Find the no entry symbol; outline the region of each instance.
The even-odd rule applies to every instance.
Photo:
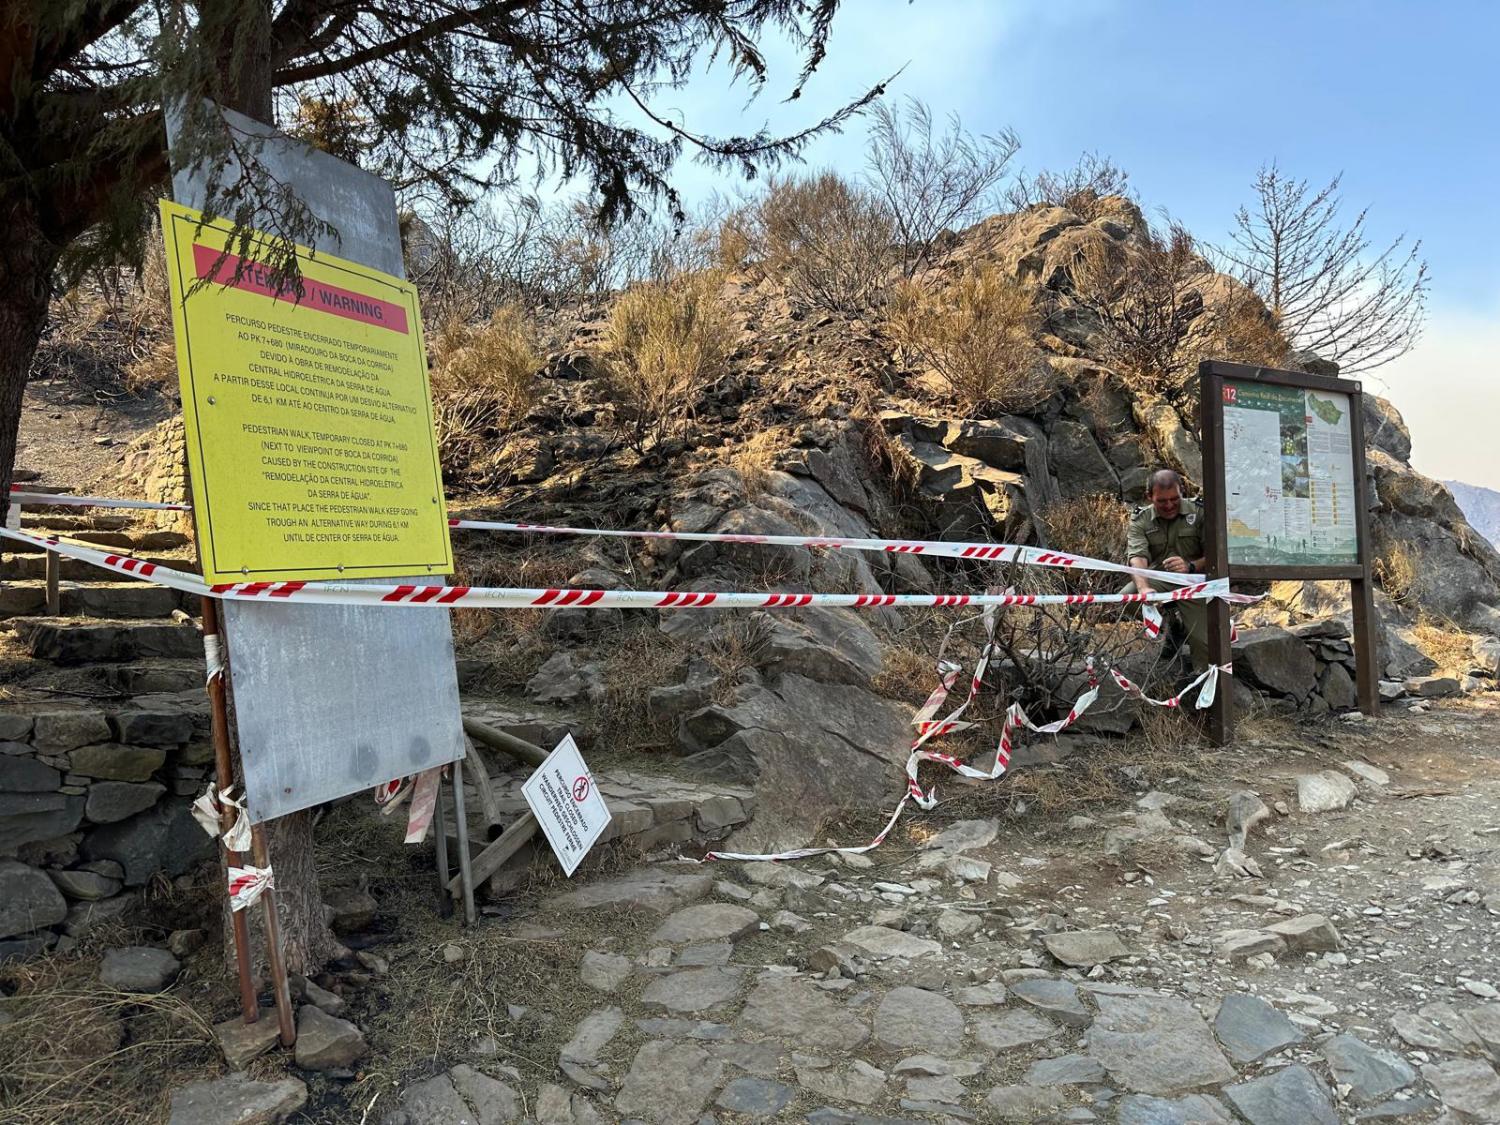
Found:
[[[588,797],[591,784],[590,778],[586,775],[578,777],[573,784],[572,791],[573,799],[577,802],[582,802]]]

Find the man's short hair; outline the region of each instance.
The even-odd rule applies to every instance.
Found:
[[[1149,478],[1147,496],[1153,496],[1158,489],[1176,488],[1181,491],[1182,483],[1180,475],[1174,470],[1169,468],[1162,468],[1153,472]]]

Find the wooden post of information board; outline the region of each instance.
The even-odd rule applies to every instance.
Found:
[[[1205,544],[1207,578],[1225,578],[1229,576],[1228,544],[1224,489],[1224,455],[1221,414],[1214,404],[1221,401],[1222,382],[1205,364],[1200,367],[1200,429],[1204,479],[1202,484],[1207,536]],[[1207,644],[1210,664],[1221,669],[1232,666],[1230,613],[1228,603],[1214,598],[1207,603]],[[1234,719],[1230,676],[1221,673],[1215,698],[1209,712],[1209,738],[1215,746],[1225,746],[1232,740]]]
[[[1207,524],[1207,576],[1252,582],[1345,580],[1351,583],[1352,625],[1358,707],[1371,717],[1379,711],[1378,664],[1374,627],[1372,560],[1369,544],[1362,392],[1360,383],[1331,377],[1216,361],[1200,363],[1200,431],[1204,471],[1203,492]],[[1230,540],[1228,514],[1230,490],[1226,474],[1228,462],[1224,417],[1225,404],[1234,405],[1237,390],[1259,386],[1347,396],[1355,553],[1354,561],[1280,563],[1238,559]],[[1208,630],[1210,657],[1219,667],[1232,666],[1228,604],[1215,600],[1209,605]],[[1215,744],[1224,745],[1233,734],[1233,694],[1230,680],[1222,675],[1210,718],[1210,735]],[[1283,472],[1278,452],[1277,477]]]
[[[1362,391],[1357,389],[1352,395],[1353,409],[1351,423],[1354,444],[1357,530],[1362,574],[1351,580],[1352,622],[1358,706],[1363,713],[1373,717],[1379,710],[1379,668],[1375,626],[1373,560],[1369,545],[1368,525],[1370,502],[1365,462],[1365,442]]]

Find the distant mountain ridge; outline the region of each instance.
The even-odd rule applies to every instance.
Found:
[[[1500,546],[1500,491],[1456,481],[1444,481],[1453,495],[1465,517],[1473,527],[1493,544]]]

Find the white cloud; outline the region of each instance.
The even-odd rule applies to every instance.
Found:
[[[1434,308],[1418,346],[1406,356],[1366,377],[1366,386],[1392,400],[1403,415],[1413,435],[1413,466],[1428,476],[1500,489],[1500,299],[1494,300],[1487,311]]]

